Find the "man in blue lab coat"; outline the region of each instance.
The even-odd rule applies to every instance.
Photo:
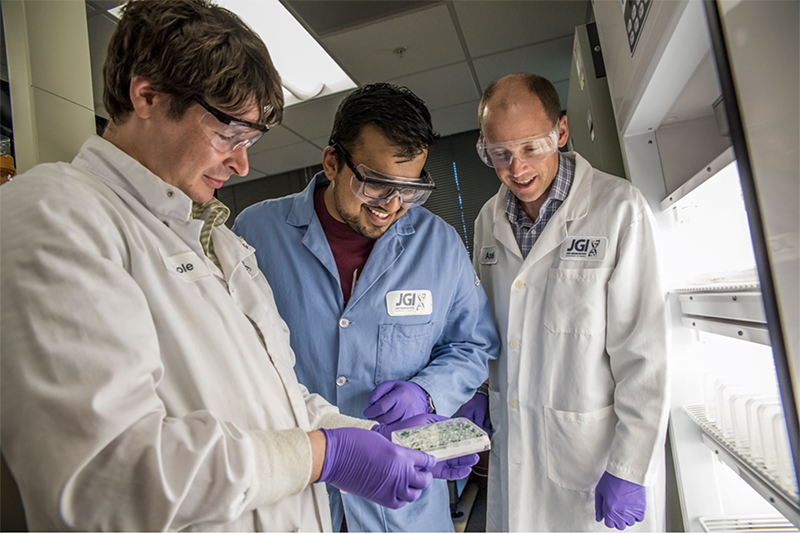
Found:
[[[329,146],[323,152],[323,169],[301,193],[251,206],[238,217],[233,229],[257,249],[258,262],[273,289],[276,303],[291,332],[291,344],[297,356],[296,371],[301,383],[339,407],[342,413],[389,422],[428,412],[451,416],[469,399],[488,375],[487,362],[497,356],[498,340],[486,295],[473,270],[468,253],[455,229],[420,206],[434,188],[432,177],[423,169],[429,149],[439,136],[432,129],[429,112],[422,101],[406,88],[383,83],[364,86],[347,96],[336,113]],[[446,482],[436,480],[417,502],[394,511],[329,487],[334,529],[341,525],[343,513],[349,531],[453,531]]]

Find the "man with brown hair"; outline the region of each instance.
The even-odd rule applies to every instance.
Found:
[[[341,415],[335,407],[297,382],[287,328],[277,311],[270,287],[258,267],[253,249],[223,225],[229,210],[212,196],[232,174],[248,174],[247,149],[281,118],[283,103],[280,80],[262,41],[233,14],[205,0],[135,0],[128,3],[111,42],[105,69],[105,102],[112,119],[103,137],[90,137],[72,163],[42,164],[0,190],[2,241],[2,453],[19,488],[30,530],[127,530],[318,531],[331,529],[325,487],[319,481],[395,509],[417,499],[435,475],[435,457],[392,444],[387,438],[398,427]],[[409,426],[439,419],[424,415],[405,421]]]

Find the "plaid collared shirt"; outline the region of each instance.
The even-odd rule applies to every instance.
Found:
[[[193,219],[198,219],[203,221],[203,225],[200,235],[200,241],[205,253],[217,266],[221,268],[213,247],[213,242],[211,238],[212,231],[214,227],[222,225],[228,218],[230,214],[229,208],[216,198],[212,198],[209,202],[199,203],[193,202],[191,215]]]
[[[574,163],[561,153],[559,153],[559,167],[548,196],[539,211],[539,215],[535,222],[531,220],[514,194],[509,190],[506,196],[506,214],[510,223],[523,258],[527,256],[549,221],[567,197],[569,193],[574,177],[575,167]]]

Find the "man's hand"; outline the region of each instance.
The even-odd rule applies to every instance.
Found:
[[[423,490],[431,484],[433,476],[430,471],[436,464],[436,458],[423,452],[403,447],[390,442],[377,432],[358,428],[338,428],[334,429],[321,429],[326,439],[326,453],[321,475],[318,482],[326,482],[337,488],[393,509],[397,509],[419,498]]]
[[[595,494],[596,522],[605,519],[605,525],[609,528],[615,528],[623,531],[627,526],[631,526],[638,522],[643,521],[646,509],[646,487],[618,478],[605,471],[596,487]]]
[[[459,480],[464,478],[470,474],[472,466],[476,464],[479,460],[478,454],[470,454],[465,456],[459,457],[437,462],[430,470],[434,478],[449,480]],[[449,418],[435,414],[420,414],[390,425],[379,424],[372,428],[372,430],[379,433],[389,440],[393,431],[414,427],[446,420]]]
[[[385,381],[374,389],[369,399],[369,405],[364,411],[364,417],[385,424],[392,424],[416,415],[428,413],[428,396],[426,391],[416,383],[405,381]]]
[[[464,404],[460,409],[460,415],[468,419],[477,425],[482,429],[490,436],[492,436],[492,430],[489,412],[488,398],[484,393],[476,392],[473,397]]]

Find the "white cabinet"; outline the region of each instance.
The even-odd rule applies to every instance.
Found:
[[[686,531],[800,527],[797,485],[798,431],[797,400],[800,389],[799,297],[800,261],[800,166],[798,44],[798,3],[779,0],[702,1],[594,0],[594,10],[627,177],[645,194],[659,224],[663,264],[672,320],[670,346],[671,416],[669,437],[684,526]],[[645,13],[634,36],[627,28],[631,13]]]

